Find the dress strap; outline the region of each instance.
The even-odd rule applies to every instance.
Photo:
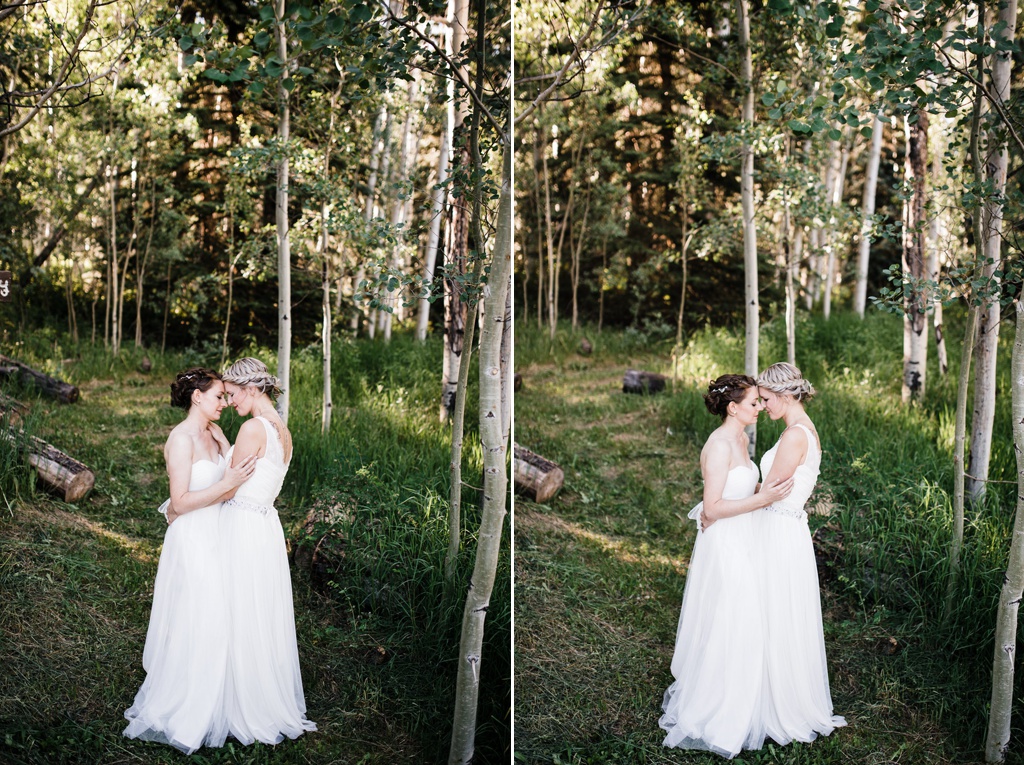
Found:
[[[794,427],[800,428],[806,431],[809,443],[814,445],[817,451],[821,451],[820,445],[818,443],[817,437],[814,431],[803,423],[798,423],[793,426]]]
[[[267,432],[268,448],[268,457],[272,444],[274,445],[276,462],[284,464],[283,446],[280,435],[272,423],[266,418],[262,416],[255,417],[262,422]]]

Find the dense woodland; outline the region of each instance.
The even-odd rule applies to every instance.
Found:
[[[391,391],[381,365],[406,363],[386,352],[394,334],[436,355],[436,397],[426,411],[449,447],[444,547],[445,604],[463,609],[462,640],[448,634],[458,689],[447,701],[453,763],[471,758],[480,690],[480,654],[488,602],[500,561],[508,561],[502,531],[508,500],[505,460],[511,412],[511,9],[507,3],[453,2],[192,2],[69,0],[14,0],[0,10],[0,270],[12,272],[10,300],[0,310],[1,349],[48,373],[86,383],[131,367],[168,374],[171,360],[216,367],[243,353],[263,357],[282,382],[278,408],[287,422],[293,389],[299,427],[312,428],[319,457],[331,463],[339,429],[352,424],[363,391],[347,386],[349,358],[332,359],[332,348],[350,356],[360,347],[358,374],[374,380],[382,400],[405,402],[403,391]],[[463,433],[469,465],[485,474],[477,511],[461,514]],[[296,479],[295,496],[313,497],[327,478],[312,472]],[[498,722],[497,751],[507,747],[508,723]],[[111,486],[97,477],[97,502]],[[496,666],[507,691],[508,667]],[[312,403],[320,416],[308,421]]]
[[[993,435],[997,398],[1004,394],[1024,414],[1024,388],[1016,354],[1023,353],[1021,228],[1024,115],[1019,95],[1024,59],[1017,33],[1018,3],[918,1],[848,3],[778,0],[714,3],[697,1],[643,4],[523,3],[516,17],[517,100],[535,107],[517,132],[516,300],[520,321],[546,333],[556,364],[566,328],[574,335],[624,330],[654,343],[674,340],[668,372],[674,377],[699,361],[701,333],[710,328],[743,328],[744,372],[750,376],[780,358],[802,365],[812,338],[800,335],[808,316],[822,317],[826,329],[839,311],[863,318],[868,310],[895,313],[903,327],[902,371],[892,370],[904,407],[944,405],[951,416],[950,505],[944,613],[948,616],[963,593],[964,524],[998,501],[991,481],[1024,481],[1024,423],[1016,413],[1012,423],[1018,459],[1017,477],[1003,460],[993,469]],[[1024,584],[1024,549],[1017,534],[1003,538],[1005,577],[996,623],[986,758],[1000,762],[1009,742],[1017,607]],[[759,343],[782,324],[786,342],[769,357]],[[1015,360],[998,362],[1001,347],[1015,341]],[[1016,508],[1017,529],[1024,529],[1024,499]],[[952,310],[957,332],[948,333],[943,316]],[[756,430],[750,430],[750,453],[757,449]]]

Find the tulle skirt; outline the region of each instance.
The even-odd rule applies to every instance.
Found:
[[[765,625],[760,594],[760,579],[751,554],[755,544],[751,515],[747,514],[717,521],[704,533],[699,531],[688,571],[671,668],[675,681],[665,693],[659,725],[667,731],[664,746],[708,750],[731,759],[743,749],[758,749],[763,743],[767,730],[766,700]]]
[[[817,570],[811,538],[805,515],[793,516],[770,510],[759,510],[750,514],[757,541],[755,552],[759,567],[763,573],[763,609],[767,635],[765,655],[769,704],[768,735],[781,745],[793,741],[808,742],[820,735],[829,735],[835,728],[847,725],[844,718],[833,714],[826,660]]]
[[[245,745],[257,740],[271,745],[316,729],[316,725],[307,719],[295,631],[292,589],[283,530],[275,509],[237,499],[225,501],[222,509],[220,534],[223,540],[223,562],[231,627],[225,710],[231,734]]]
[[[223,586],[218,531],[220,509],[218,505],[189,512],[175,520],[166,531],[155,582],[152,609],[143,656],[146,678],[131,707],[124,714],[129,723],[124,736],[169,744],[186,753],[192,753],[201,746],[222,746],[229,730],[223,704],[227,668],[228,638],[227,603]]]

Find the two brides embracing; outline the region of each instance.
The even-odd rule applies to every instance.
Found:
[[[221,374],[198,367],[178,374],[171,386],[171,404],[187,411],[185,419],[173,429],[164,448],[171,496],[161,509],[169,520],[156,576],[151,615],[143,656],[146,678],[126,716],[128,737],[167,743],[189,754],[202,746],[222,746],[229,734],[245,745],[257,741],[273,744],[317,729],[306,717],[295,632],[291,585],[283,531],[274,506],[292,455],[292,439],[270,396],[277,391],[277,380],[259,360],[248,358],[238,361]],[[242,424],[233,447],[215,423],[226,405],[251,418]]]
[[[660,726],[667,731],[664,746],[712,751],[730,759],[744,749],[759,749],[767,737],[782,745],[795,741],[808,742],[847,723],[833,712],[827,672],[817,572],[805,505],[815,485],[821,461],[820,439],[803,405],[815,392],[796,367],[780,362],[766,369],[757,380],[741,375],[725,375],[712,382],[704,399],[709,412],[722,417],[722,425],[712,433],[701,453],[703,500],[691,513],[699,528],[687,577],[671,668],[675,681],[665,693]],[[745,427],[754,423],[762,410],[787,425],[778,442],[762,457],[760,469],[749,458]]]

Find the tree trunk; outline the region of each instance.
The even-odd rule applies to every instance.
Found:
[[[142,307],[144,292],[145,274],[148,266],[156,218],[156,180],[154,176],[151,187],[151,212],[150,223],[146,246],[141,258],[137,260],[136,289],[136,320],[135,347],[140,349],[143,345],[142,330]]]
[[[959,584],[960,566],[960,556],[963,542],[965,490],[964,456],[965,452],[967,403],[972,355],[977,339],[980,309],[976,302],[969,286],[965,295],[968,306],[967,324],[963,346],[958,381],[955,421],[953,466],[954,473],[953,514],[953,535],[950,554],[950,571],[944,617],[947,622],[951,616],[955,595]],[[972,176],[975,183],[980,183],[983,177],[980,143],[982,91],[984,60],[978,56],[978,77],[974,99],[969,148],[969,155],[972,166]],[[975,208],[972,217],[975,253],[975,268],[979,271],[984,259],[983,225],[979,209]],[[977,38],[980,47],[984,39],[984,24],[978,24]],[[979,6],[979,18],[984,18],[984,3]]]
[[[784,188],[783,225],[783,230],[781,238],[784,254],[784,263],[786,271],[785,282],[785,316],[787,355],[788,363],[795,365],[795,325],[796,299],[794,277],[794,270],[796,262],[793,250],[791,217],[788,193]]]
[[[171,291],[171,279],[172,263],[168,260],[167,267],[166,284],[165,303],[165,307],[162,326],[161,349],[161,355],[166,351],[166,342],[169,317],[169,311]],[[94,335],[95,333],[95,317],[94,319]]]
[[[386,104],[382,104],[378,113],[373,130],[373,140],[371,149],[369,166],[370,172],[367,182],[367,190],[364,208],[364,222],[368,225],[374,216],[375,193],[382,154],[384,153],[390,120]],[[353,313],[350,324],[350,329],[354,332],[358,333],[364,312],[358,300],[354,300]],[[353,288],[354,297],[359,295],[366,274],[364,262],[360,261],[357,268]]]
[[[904,352],[902,398],[904,403],[921,399],[925,394],[927,347],[927,296],[921,287],[927,275],[925,248],[925,203],[927,167],[927,133],[928,119],[927,112],[919,109],[915,112],[918,118],[914,125],[907,127],[908,141],[906,172],[913,192],[906,205],[903,254],[903,273],[912,283],[905,287],[904,310]]]
[[[744,90],[742,109],[742,121],[743,141],[741,145],[741,195],[743,223],[744,270],[745,274],[745,347],[744,368],[746,374],[756,378],[759,364],[759,317],[756,228],[754,202],[754,158],[751,143],[754,124],[754,87],[750,41],[748,0],[736,0],[737,6],[739,42],[742,53],[742,86]],[[756,424],[746,428],[749,439],[749,454],[753,457],[756,444]]]
[[[447,101],[445,111],[445,125],[441,135],[436,185],[432,192],[431,215],[423,277],[424,281],[423,288],[427,294],[432,288],[433,278],[440,242],[441,221],[444,214],[447,189],[448,169],[454,125],[454,81],[448,77],[447,84]],[[425,342],[428,325],[431,303],[427,296],[419,300],[416,337],[421,342]],[[452,43],[451,30],[446,28],[443,42],[445,53],[450,57],[452,53]],[[450,11],[450,3],[448,23],[451,24]]]
[[[288,212],[289,196],[289,170],[288,145],[290,138],[290,120],[289,91],[283,86],[283,78],[278,87],[279,111],[278,136],[281,154],[277,169],[276,220],[278,247],[278,320],[279,324],[277,377],[282,391],[277,400],[277,409],[286,425],[288,420],[290,393],[290,363],[292,324],[291,309],[291,269]],[[279,59],[286,75],[290,72],[285,20],[286,6],[285,0],[277,0],[276,16]]]
[[[871,243],[872,217],[875,211],[875,201],[884,127],[879,114],[875,115],[872,132],[872,138],[866,166],[866,173],[862,203],[862,218],[856,275],[854,304],[855,310],[860,317],[864,317],[866,306],[868,272]]]
[[[329,236],[327,224],[327,216],[326,203],[321,209],[321,228],[322,236],[321,243],[322,265],[322,306],[323,382],[322,417],[321,429],[323,435],[328,434],[330,429],[333,409],[331,368],[332,360],[332,319],[330,295],[331,280],[330,275],[328,253]]]
[[[112,169],[109,185],[109,199],[110,221],[109,241],[110,245],[110,290],[107,310],[110,317],[110,335],[109,339],[112,355],[116,357],[119,355],[120,339],[120,323],[118,314],[119,298],[118,288],[119,280],[119,262],[116,231],[116,181],[118,174],[116,164]]]
[[[990,280],[989,294],[983,296],[982,314],[977,355],[974,407],[967,491],[972,504],[978,502],[985,494],[988,479],[995,408],[998,338],[1000,317],[999,282],[996,272],[1001,270],[1001,245],[1004,209],[1003,199],[1006,186],[1009,156],[1005,135],[1005,126],[1000,124],[986,133],[984,143],[991,153],[986,161],[992,193],[985,200],[982,218],[985,225],[984,238],[986,263],[983,275]],[[1003,105],[1010,101],[1012,57],[1009,49],[994,52],[991,62],[991,88],[994,98]],[[1009,43],[1014,43],[1017,8],[1017,0],[1006,0],[999,7],[997,24],[1005,24],[1002,36]]]
[[[938,286],[941,275],[939,255],[941,228],[941,212],[936,205],[932,209],[929,225],[928,260],[928,281]],[[944,339],[943,320],[943,301],[935,298],[932,302],[932,321],[936,345],[936,351],[940,376],[945,377],[948,372],[948,356]],[[931,171],[931,188],[936,189],[941,186],[942,160],[942,144],[934,147]]]
[[[831,300],[832,278],[835,266],[834,235],[834,201],[839,183],[840,163],[839,141],[831,138],[828,145],[828,162],[825,181],[825,190],[826,220],[822,232],[822,240],[824,248],[820,282],[822,286],[822,306],[823,316],[826,321],[830,318],[831,308]]]
[[[473,758],[485,620],[496,574],[508,495],[508,476],[506,468],[507,442],[502,440],[509,428],[501,419],[500,347],[511,264],[512,238],[511,145],[504,147],[502,180],[493,258],[488,278],[487,313],[482,329],[479,371],[480,400],[479,425],[484,461],[483,500],[476,558],[466,597],[458,656],[458,672],[449,765],[468,765]]]
[[[576,246],[572,251],[572,328],[575,333],[578,325],[578,292],[580,277],[580,263],[583,245],[586,239],[586,232],[591,196],[591,191],[588,183],[587,195],[584,206],[584,211]],[[573,246],[570,241],[570,249]]]
[[[1024,304],[1018,299],[1015,303],[1016,315],[1016,330],[1011,366],[1012,412],[1011,418],[1016,458],[1018,491],[1013,532],[996,621],[992,688],[989,723],[986,745],[986,762],[1003,762],[1009,745],[1014,684],[1014,665],[1019,606],[1024,592]]]

